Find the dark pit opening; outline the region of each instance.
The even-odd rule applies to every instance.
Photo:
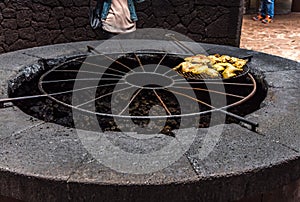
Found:
[[[108,57],[102,57],[91,55],[80,55],[44,60],[40,60],[35,64],[24,67],[16,77],[9,81],[9,97],[20,97],[34,95],[41,95],[41,97],[33,99],[26,99],[13,103],[24,112],[34,117],[48,122],[52,122],[69,127],[74,127],[72,109],[83,113],[79,114],[83,129],[87,125],[99,125],[103,131],[125,131],[116,124],[114,118],[119,118],[143,127],[147,127],[151,118],[165,123],[161,133],[168,133],[175,129],[183,127],[191,127],[195,117],[201,117],[197,127],[209,127],[212,109],[210,97],[211,93],[217,98],[225,95],[227,104],[214,102],[214,109],[225,108],[230,112],[243,116],[251,113],[259,108],[267,93],[267,86],[262,73],[251,70],[251,63],[249,67],[251,76],[245,76],[236,80],[221,81],[208,81],[188,79],[179,75],[171,69],[179,64],[186,55],[177,55],[157,52],[159,53],[142,53],[112,54]],[[81,102],[81,106],[74,108],[72,101],[72,93],[75,81],[80,83],[83,87],[79,89]],[[131,95],[121,89],[115,98],[112,93],[115,92],[121,80],[126,85],[134,88]],[[125,103],[116,113],[112,107],[111,99],[118,99]],[[89,81],[98,81],[95,91],[89,92],[93,87],[86,85]],[[249,99],[245,99],[253,90],[253,81],[250,77],[254,78],[256,89],[255,93]],[[226,123],[239,123],[237,119],[227,116]],[[189,118],[191,124],[181,125],[182,117]],[[86,100],[87,96],[91,96],[91,92],[97,92],[93,95],[96,100]],[[186,92],[192,90],[196,96],[192,98]],[[181,86],[181,82],[191,85],[189,89],[185,86]],[[220,86],[226,90],[220,93]],[[129,115],[122,113],[128,109]],[[83,72],[82,64],[87,65]],[[81,80],[77,78],[80,71]],[[92,111],[95,105],[96,114]],[[178,95],[183,103],[179,103]],[[96,115],[97,121],[92,118]],[[135,129],[125,128],[129,131]],[[212,82],[209,86],[206,82]]]
[[[159,89],[166,88],[171,85],[172,85],[173,82],[172,79],[168,78],[169,77],[165,76],[155,73],[138,72],[138,73],[127,75],[129,76],[126,76],[125,80],[132,85],[135,86],[146,89]],[[156,85],[156,83],[158,80],[160,85]],[[146,85],[145,84],[145,83],[150,83]]]

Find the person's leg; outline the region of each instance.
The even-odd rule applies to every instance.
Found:
[[[272,19],[274,16],[274,0],[267,0],[267,13]]]
[[[271,23],[273,19],[274,15],[274,0],[266,0],[267,2],[266,7],[267,5],[267,14],[265,18],[265,19],[262,20],[262,22],[266,24],[267,23]]]
[[[264,0],[261,0],[260,3],[260,4],[257,16],[253,17],[252,19],[256,21],[261,20],[263,20],[265,17],[265,11]]]
[[[262,0],[262,4],[261,15],[265,18],[267,14],[267,1],[269,0]]]

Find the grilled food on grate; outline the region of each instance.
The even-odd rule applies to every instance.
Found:
[[[239,72],[243,72],[243,67],[247,64],[247,60],[234,57],[231,57],[227,55],[222,55],[222,56],[218,54],[206,56],[201,54],[189,57],[183,59],[186,61],[181,63],[173,69],[179,73],[180,75],[194,79],[215,79],[219,78],[227,79],[235,77]]]
[[[181,63],[173,69],[178,72],[182,76],[191,78],[200,79],[221,78],[221,76],[218,71],[212,68],[210,59],[207,56],[203,55],[196,55],[194,56],[188,57],[184,59],[186,61]]]
[[[210,67],[206,64],[200,63],[182,62],[177,66],[173,69],[175,70],[179,73],[183,75],[183,76],[194,77],[196,76],[201,79],[212,78],[221,78],[219,73],[215,70]]]

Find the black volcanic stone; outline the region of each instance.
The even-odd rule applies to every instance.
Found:
[[[8,8],[6,8],[2,10],[2,16],[5,18],[15,18],[16,16],[16,11],[14,9]]]
[[[159,18],[161,17],[165,17],[169,15],[173,12],[173,8],[169,1],[167,0],[152,0],[152,6],[154,7],[153,12],[155,16]],[[164,8],[162,9],[154,9],[156,8]]]
[[[60,4],[58,0],[50,0],[52,1],[44,0],[33,0],[33,2],[42,4],[43,5],[53,7],[61,5]]]

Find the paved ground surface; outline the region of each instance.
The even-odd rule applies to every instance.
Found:
[[[274,19],[273,23],[267,25],[260,22],[256,22],[251,19],[253,15],[245,15],[244,17],[242,29],[241,42],[240,47],[248,49],[262,52],[275,55],[280,56],[300,62],[300,13],[293,13],[286,15],[276,15]]]

